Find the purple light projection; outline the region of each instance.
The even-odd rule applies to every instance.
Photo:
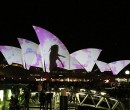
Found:
[[[15,63],[23,65],[23,60],[21,52],[21,49],[16,47],[10,46],[0,46],[0,50],[3,55],[5,58],[8,64],[11,65],[13,63]]]
[[[19,43],[22,49],[22,52],[23,56],[26,66],[27,69],[31,68],[29,67],[32,66],[39,67],[43,68],[42,63],[41,56],[40,52],[39,45],[29,40],[21,38],[18,38]]]
[[[26,39],[20,38],[18,38],[19,43],[21,47],[21,49],[16,47],[8,46],[0,46],[0,50],[3,55],[7,61],[10,66],[13,63],[21,64],[22,65],[28,69],[30,68],[30,66],[40,67],[47,71],[48,72],[50,72],[51,69],[50,68],[58,67],[63,68],[68,70],[77,69],[84,69],[88,72],[91,72],[95,64],[96,63],[101,72],[108,71],[112,71],[114,75],[116,75],[126,66],[130,63],[130,60],[122,60],[109,63],[108,64],[104,62],[100,61],[97,60],[102,50],[101,49],[89,48],[84,49],[76,51],[71,54],[69,54],[69,52],[63,43],[54,35],[48,31],[42,28],[35,26],[33,26],[34,29],[36,33],[40,43],[39,45],[33,42]]]
[[[84,68],[74,57],[70,56],[70,70],[77,69],[84,69]]]
[[[94,66],[95,62],[93,61],[97,60],[97,59],[100,54],[102,50],[100,49],[89,48],[80,50],[77,51],[72,53],[71,56],[77,59],[78,62],[85,68],[87,72],[91,72]]]
[[[107,63],[100,61],[97,60],[96,62],[95,60],[96,64],[101,72],[107,71],[111,71],[110,67],[109,67],[108,63]]]
[[[116,75],[125,67],[130,63],[130,60],[121,60],[119,61],[115,61],[108,64],[110,66],[111,70],[112,71],[114,75]]]
[[[69,53],[67,49],[63,43],[54,35],[48,31],[42,28],[35,26],[33,26],[34,29],[36,33],[40,43],[40,47],[42,55],[43,60],[42,58],[42,60],[45,62],[46,70],[48,73],[50,70],[49,66],[51,66],[51,68],[55,67],[57,64],[57,68],[58,67],[66,69],[70,70],[69,69]],[[52,61],[51,63],[50,59],[54,59],[57,61]],[[57,46],[54,50],[54,48],[53,47],[57,45],[58,47]],[[60,60],[56,60],[56,58],[57,56],[57,59],[61,59]],[[53,58],[49,58],[50,55]],[[57,49],[56,51],[55,49],[58,48]],[[53,49],[53,53],[52,50],[52,48]]]

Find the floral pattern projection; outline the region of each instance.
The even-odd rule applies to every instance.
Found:
[[[52,71],[50,70],[56,67],[64,68],[65,69],[69,70],[69,53],[67,49],[63,43],[54,35],[48,31],[42,28],[35,26],[33,26],[39,40],[40,44],[40,46],[42,54],[43,62],[45,62],[46,70],[48,72]]]
[[[120,61],[115,61],[108,64],[110,67],[113,74],[116,75],[125,67],[129,64],[130,64],[130,60],[118,60]]]
[[[96,63],[96,64],[101,72],[110,71],[111,71],[111,69],[109,65],[108,64],[108,63],[101,61],[97,61],[99,60],[95,61]]]
[[[71,56],[77,59],[78,62],[85,68],[87,72],[91,72],[95,64],[95,59],[96,61],[99,56],[102,50],[101,49],[87,48],[88,49],[83,49],[72,53]]]
[[[13,63],[15,63],[23,65],[24,64],[21,52],[21,49],[16,47],[10,46],[0,46],[0,50],[3,55],[5,58],[9,66],[10,65]]]
[[[29,40],[21,38],[18,38],[19,43],[22,49],[23,58],[25,62],[26,68],[29,69],[30,67],[31,66],[44,68],[43,67],[42,65],[44,64],[42,64],[41,55],[39,47],[39,45]]]
[[[70,70],[79,69],[85,69],[74,57],[70,56]]]
[[[97,60],[102,50],[101,49],[91,48],[82,49],[77,51],[70,54],[69,52],[63,43],[54,35],[48,31],[42,28],[37,26],[33,26],[34,30],[35,31],[37,36],[40,43],[41,44],[37,44],[29,40],[21,38],[18,38],[18,41],[21,47],[21,48],[14,47],[10,46],[0,46],[0,50],[3,55],[7,61],[7,62],[10,66],[13,63],[17,63],[23,65],[25,69],[29,69],[31,67],[29,66],[39,67],[43,68],[43,71],[50,72],[53,68],[57,67],[69,70],[78,69],[84,69],[88,72],[91,72],[95,64],[97,65],[101,72],[108,71],[112,71],[113,74],[116,75],[126,66],[130,63],[130,60],[122,60],[109,63],[107,63],[100,61]]]

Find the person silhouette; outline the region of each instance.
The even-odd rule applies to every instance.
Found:
[[[52,45],[50,49],[51,50],[49,58],[50,62],[50,66],[49,67],[50,71],[55,68],[57,67],[57,65],[56,61],[59,60],[63,68],[64,66],[64,65],[59,57],[64,57],[64,58],[66,57],[59,54],[58,53],[59,49],[58,45],[54,44],[56,45]]]
[[[25,110],[29,110],[29,101],[30,97],[31,93],[30,95],[30,91],[27,87],[24,91],[24,96],[25,100],[24,105],[25,103]]]
[[[50,92],[46,94],[46,106],[47,110],[48,110],[49,106],[50,104],[50,109],[49,110],[52,110],[52,103],[53,93]]]
[[[43,110],[46,109],[45,103],[46,101],[46,96],[45,91],[42,90],[40,93],[39,99],[40,103],[40,110],[42,110],[43,107]]]

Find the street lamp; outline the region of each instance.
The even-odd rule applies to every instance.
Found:
[[[126,75],[129,75],[130,73],[129,69],[128,71],[127,69],[125,72]]]
[[[130,75],[130,71],[128,70],[126,70],[125,73],[127,76]],[[129,110],[130,108],[130,98],[128,98],[129,106]],[[129,81],[129,77],[127,77],[127,84]]]
[[[128,70],[126,70],[125,73],[127,76],[127,84],[129,81],[128,75],[130,74],[130,71]]]

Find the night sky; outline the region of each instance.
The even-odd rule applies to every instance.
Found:
[[[17,1],[15,4],[11,2],[1,4],[0,11],[0,45],[6,45],[20,47],[19,42],[18,44],[17,38],[20,37],[25,38],[34,42],[39,43],[35,32],[32,27],[33,25],[41,27],[49,31],[58,37],[62,41],[69,51],[71,53],[81,49],[88,48],[98,48],[103,50],[100,55],[99,60],[106,62],[110,62],[118,60],[130,60],[130,39],[129,41],[130,33],[130,5],[126,2],[112,1],[114,2],[85,2],[88,0],[72,0],[66,1],[68,0],[63,1],[49,0],[38,0],[30,2],[31,1],[26,0],[26,2],[22,1],[23,2]],[[0,55],[1,62],[4,56]]]

